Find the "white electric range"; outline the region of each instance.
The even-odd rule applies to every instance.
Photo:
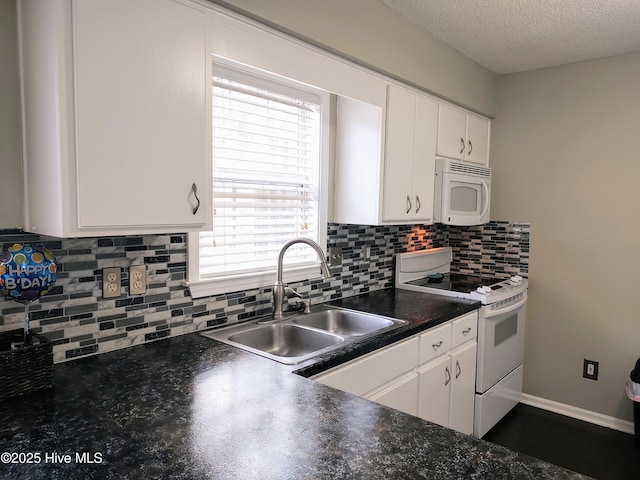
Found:
[[[480,438],[517,404],[521,397],[524,354],[524,341],[528,280],[520,276],[513,276],[507,279],[474,275],[451,273],[452,250],[449,246],[399,254],[397,257],[395,283],[396,288],[404,289],[480,301],[482,305],[479,311],[474,428],[474,436]]]

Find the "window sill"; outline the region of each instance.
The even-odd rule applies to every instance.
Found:
[[[201,280],[187,282],[192,298],[201,298],[216,295],[230,293],[258,288],[272,288],[276,279],[276,270],[267,272],[246,274],[230,277]],[[283,283],[289,283],[317,278],[321,278],[320,269],[318,265],[293,269],[283,272]]]

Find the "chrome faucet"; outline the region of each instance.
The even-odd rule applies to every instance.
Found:
[[[324,253],[319,245],[314,241],[304,237],[300,237],[289,241],[281,248],[278,259],[276,281],[273,287],[273,300],[274,304],[273,319],[279,319],[283,318],[283,303],[285,296],[292,295],[302,298],[302,296],[289,287],[284,285],[282,281],[283,269],[283,260],[286,250],[292,245],[298,243],[304,243],[312,247],[317,253],[321,261],[321,268],[324,279],[330,276],[329,266],[326,261]]]

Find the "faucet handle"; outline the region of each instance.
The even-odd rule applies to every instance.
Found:
[[[308,299],[301,299],[292,304],[290,304],[288,310],[291,311],[301,311],[305,314],[311,313],[310,306],[310,300]]]
[[[289,295],[293,295],[300,299],[300,300],[295,303],[295,307],[293,308],[290,307],[290,310],[298,310],[302,309],[304,314],[311,313],[310,308],[310,299],[306,299],[303,295],[300,294],[290,287],[285,285],[284,290],[285,297]]]
[[[303,295],[300,294],[290,287],[286,285],[285,284],[284,291],[285,297],[289,295],[293,295],[301,299],[304,299]]]

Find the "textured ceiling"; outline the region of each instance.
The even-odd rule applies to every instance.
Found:
[[[505,74],[640,51],[640,0],[381,0],[384,4],[410,19],[427,30],[435,37],[498,74]]]

